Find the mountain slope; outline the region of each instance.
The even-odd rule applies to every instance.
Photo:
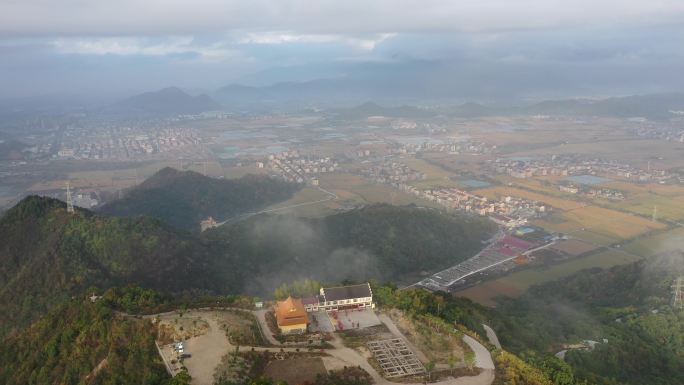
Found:
[[[178,88],[174,87],[170,87],[157,91],[144,93],[127,98],[117,103],[112,107],[120,112],[136,112],[160,115],[195,114],[206,111],[216,110],[222,107],[207,95],[192,96]]]
[[[189,230],[198,230],[200,221],[210,215],[219,220],[259,209],[274,203],[288,199],[298,189],[297,185],[262,176],[248,175],[238,179],[218,179],[206,177],[193,171],[180,171],[170,168],[164,168],[138,186],[129,191],[124,198],[108,203],[101,208],[101,212],[110,215],[134,217],[140,215],[146,215],[160,219],[178,228]]]
[[[8,385],[33,384],[146,384],[155,385],[168,384],[170,379],[158,354],[154,342],[157,330],[150,322],[117,315],[99,301],[95,303],[81,300],[74,300],[55,309],[31,326],[4,340],[0,348],[0,383]]]
[[[684,255],[680,252],[655,257],[628,265],[615,267],[607,270],[599,269],[586,270],[560,280],[533,287],[520,298],[500,301],[493,323],[503,346],[517,353],[533,350],[539,353],[561,351],[563,344],[572,344],[590,340],[598,342],[592,350],[569,350],[564,358],[578,375],[592,384],[663,384],[672,385],[684,383],[684,311],[670,306],[671,286],[676,277],[684,275]]]
[[[210,267],[212,249],[191,236],[176,231],[150,218],[131,219],[101,217],[85,210],[78,210],[75,215],[68,214],[64,202],[33,196],[24,199],[0,219],[0,316],[0,334],[26,323],[73,295],[82,295],[89,286],[107,287],[132,283],[169,292],[178,292],[188,288],[225,290],[230,283],[230,277],[223,274],[220,279]]]
[[[91,286],[102,289],[133,284],[171,294],[187,291],[204,291],[220,294],[252,293],[266,296],[276,287],[299,278],[309,278],[337,283],[344,280],[413,280],[423,271],[432,271],[446,267],[471,256],[481,249],[481,241],[491,236],[493,225],[484,219],[440,214],[433,210],[407,206],[376,205],[318,219],[300,219],[291,217],[263,215],[212,230],[199,236],[176,230],[150,217],[130,218],[107,217],[79,209],[72,215],[67,213],[64,202],[35,196],[26,198],[0,218],[0,308],[0,336],[24,325],[72,297],[87,295]]]

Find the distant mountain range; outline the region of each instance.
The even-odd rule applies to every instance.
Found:
[[[421,118],[440,115],[464,118],[472,118],[494,116],[539,115],[579,117],[612,117],[621,118],[640,117],[656,120],[668,119],[680,115],[684,109],[684,94],[680,93],[642,95],[592,100],[593,99],[577,99],[545,101],[526,106],[516,107],[495,107],[471,102],[453,106],[447,106],[431,109],[421,109],[413,106],[385,107],[369,102],[355,107],[329,110],[340,118],[355,119],[364,119],[370,116],[379,116],[411,118]]]
[[[157,91],[144,93],[127,98],[106,108],[107,111],[122,113],[129,113],[133,114],[137,113],[159,115],[197,114],[202,112],[221,109],[222,107],[210,97],[204,94],[196,96],[192,96],[178,88],[174,87],[170,87]]]
[[[590,116],[613,117],[643,117],[653,119],[664,119],[674,117],[674,111],[684,111],[684,93],[668,93],[663,94],[640,95],[593,100],[585,99],[567,100],[545,101],[523,109],[528,113],[555,115]]]
[[[329,78],[299,82],[284,82],[266,86],[252,86],[232,84],[195,96],[176,87],[170,87],[155,91],[142,93],[99,108],[87,107],[85,102],[67,101],[49,103],[41,98],[0,101],[0,127],[25,118],[34,113],[59,113],[88,112],[128,116],[172,116],[218,110],[260,112],[287,111],[302,111],[314,107],[343,119],[364,119],[370,116],[378,116],[413,118],[424,118],[440,115],[464,118],[519,115],[541,115],[585,117],[615,117],[619,118],[638,117],[659,120],[680,116],[684,110],[684,93],[665,93],[591,99],[587,98],[550,100],[533,103],[520,103],[510,99],[507,103],[504,96],[496,103],[458,102],[469,98],[444,91],[438,94],[432,94],[418,83],[409,88],[406,84],[396,84],[388,80],[348,78]],[[427,110],[418,105],[435,105]]]
[[[327,111],[345,119],[364,119],[370,116],[379,116],[413,118],[423,118],[439,115],[467,118],[510,115],[543,115],[587,117],[616,117],[620,118],[639,117],[658,120],[675,117],[677,112],[684,111],[684,93],[664,93],[597,99],[573,99],[544,101],[529,105],[510,107],[493,106],[472,102],[449,106],[443,103],[440,108],[426,109],[408,105],[389,107],[371,102],[362,103],[352,107],[330,108]],[[229,106],[247,106],[261,103],[265,105],[274,105],[298,102],[325,105],[325,101],[330,102],[337,100],[349,102],[353,98],[363,98],[362,88],[353,82],[349,84],[341,83],[331,80],[322,80],[302,83],[285,83],[264,87],[252,87],[233,85],[221,88],[214,93],[214,98]],[[380,100],[388,99],[372,93],[365,95],[367,101],[375,96]]]

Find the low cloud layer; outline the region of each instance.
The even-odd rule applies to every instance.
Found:
[[[239,31],[289,31],[296,34],[351,34],[441,32],[498,32],[502,31],[574,27],[592,24],[631,24],[680,23],[684,18],[684,3],[676,0],[573,0],[467,0],[446,2],[438,0],[411,1],[403,0],[380,0],[371,2],[359,0],[340,1],[336,0],[307,1],[299,0],[257,0],[248,2],[236,0],[151,0],[142,2],[133,0],[109,1],[64,0],[59,2],[47,0],[10,0],[3,2],[0,14],[0,35],[13,36],[154,35],[220,33]]]
[[[403,79],[421,81],[427,89],[434,65],[454,70],[433,75],[435,85],[450,79],[468,97],[497,93],[524,97],[565,92],[571,97],[587,93],[620,93],[670,91],[680,88],[678,72],[684,65],[684,56],[680,48],[684,43],[684,2],[673,0],[646,1],[628,0],[563,1],[559,0],[409,1],[313,1],[289,0],[223,1],[213,0],[87,1],[10,0],[0,3],[0,98],[56,93],[87,94],[105,93],[128,94],[172,85],[210,90],[232,83],[263,84],[345,76],[368,77],[367,66],[383,66],[380,72],[386,73],[396,66],[413,69],[397,75],[397,83]],[[567,87],[587,84],[575,90]]]

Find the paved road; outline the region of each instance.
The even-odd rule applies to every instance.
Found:
[[[263,309],[261,310],[257,310],[253,312],[254,316],[258,321],[262,334],[265,337],[269,344],[274,345],[281,345],[279,341],[275,339],[266,321],[265,316],[269,309]]]
[[[468,344],[475,354],[475,366],[479,368],[486,369],[494,369],[494,364],[490,352],[481,344],[476,340],[468,335],[464,335],[463,339],[466,344]]]
[[[494,330],[489,326],[485,324],[483,324],[484,329],[485,329],[488,340],[497,348],[500,349],[502,348],[497,336]]]

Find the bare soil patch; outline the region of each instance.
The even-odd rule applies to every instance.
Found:
[[[283,381],[289,384],[296,384],[311,383],[315,382],[318,376],[325,376],[327,372],[322,359],[320,358],[302,357],[304,358],[296,358],[281,360],[277,360],[269,362],[264,371],[264,376],[272,378],[275,381]]]

